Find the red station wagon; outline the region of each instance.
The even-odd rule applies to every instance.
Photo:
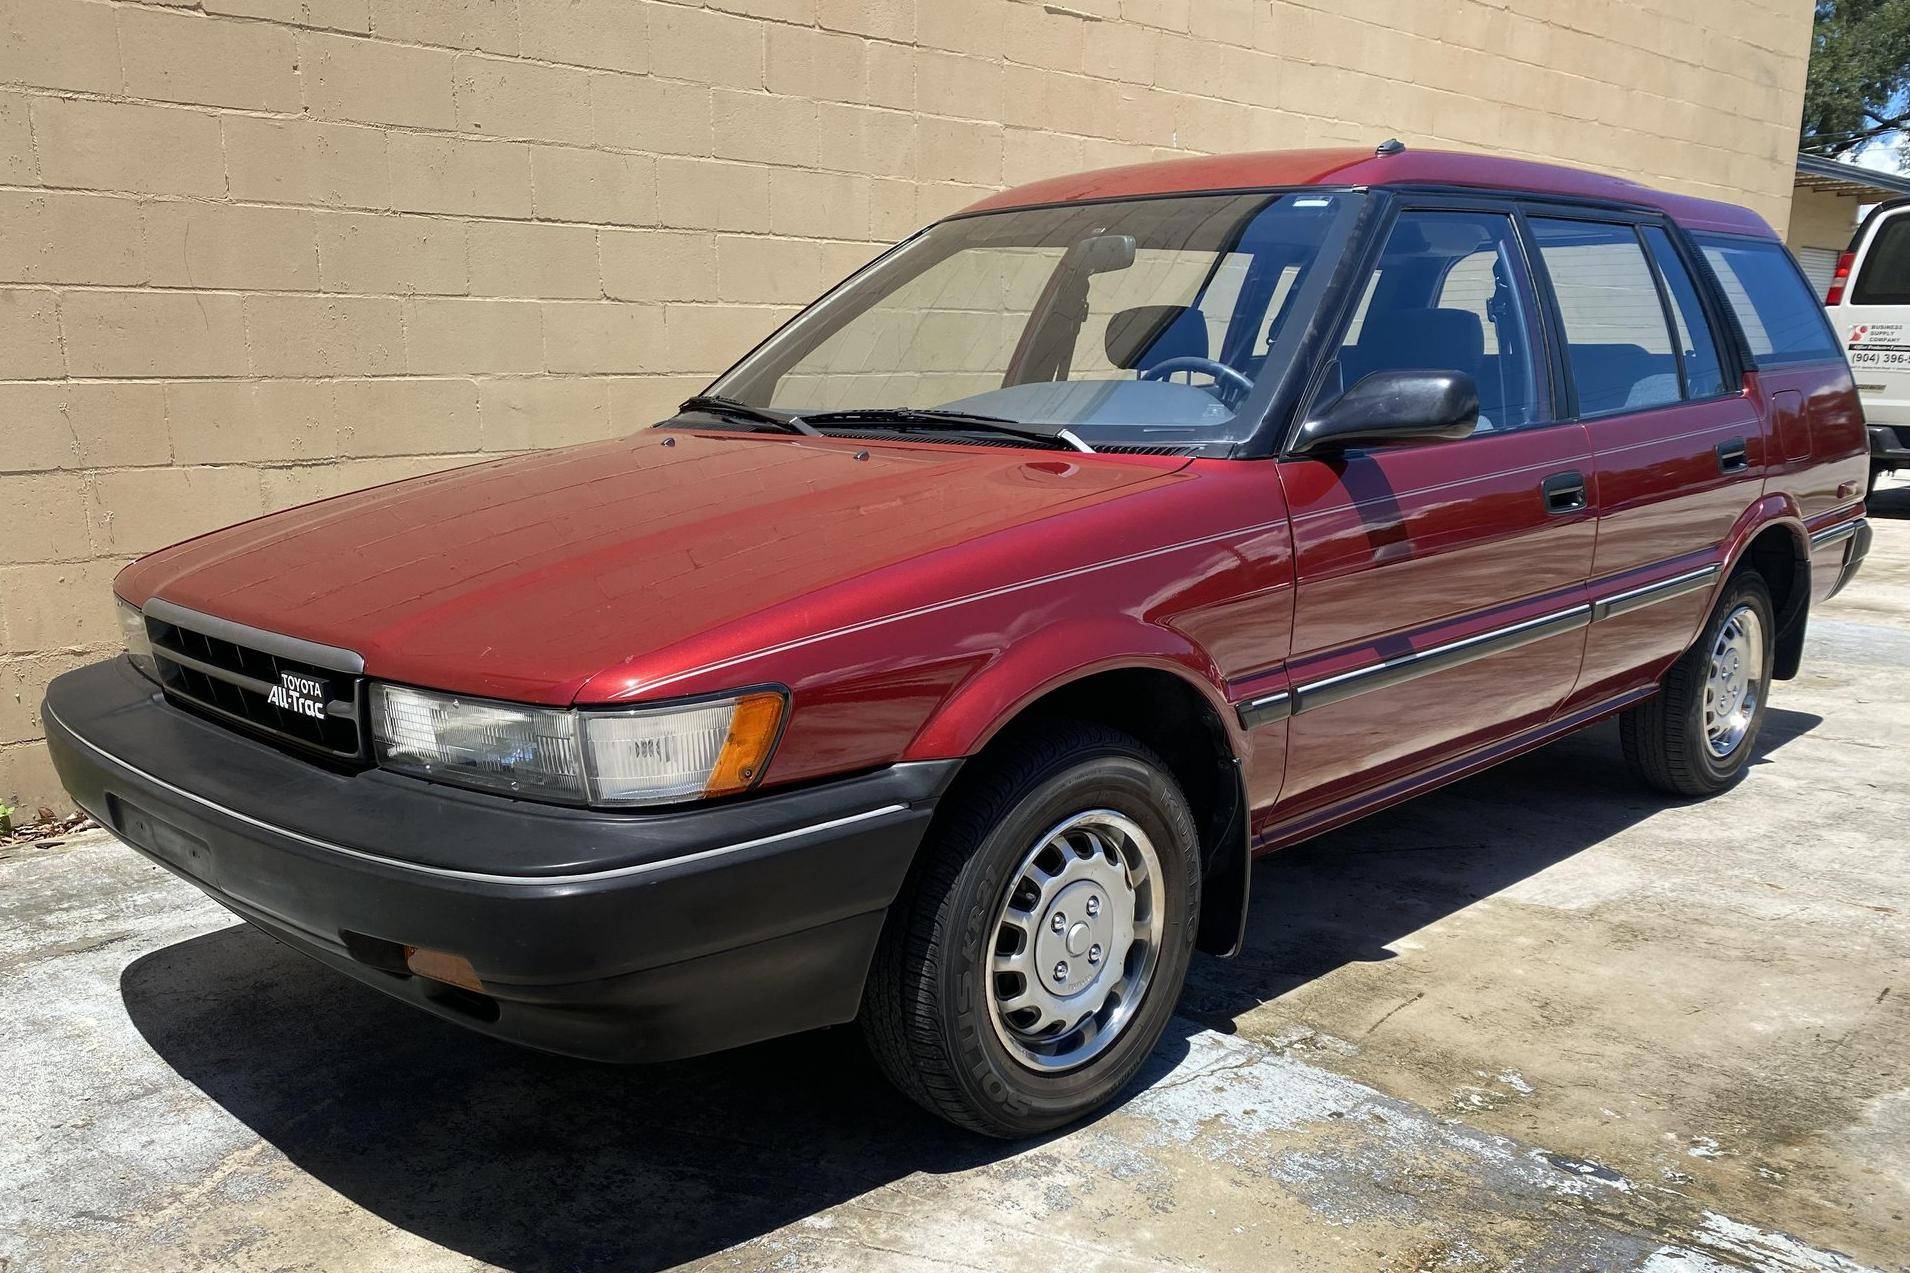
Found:
[[[885,1073],[926,1108],[982,1133],[1023,1136],[1079,1117],[1130,1081],[1165,1029],[1194,950],[1231,954],[1243,933],[1252,859],[1616,714],[1628,762],[1654,787],[1687,798],[1721,790],[1746,768],[1773,683],[1797,673],[1809,609],[1844,585],[1865,553],[1866,430],[1843,353],[1786,249],[1753,212],[1574,170],[1384,147],[1191,159],[1047,180],[992,197],[911,237],[814,303],[663,424],[627,438],[475,465],[277,513],[151,554],[118,577],[128,656],[67,673],[48,689],[44,720],[59,773],[77,802],[120,837],[280,939],[353,977],[477,1030],[564,1054],[618,1060],[674,1058],[857,1019]]]

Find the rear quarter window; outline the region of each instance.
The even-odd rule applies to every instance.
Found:
[[[1740,325],[1755,361],[1765,364],[1839,359],[1843,356],[1817,298],[1787,250],[1774,240],[1707,234],[1694,235]]]

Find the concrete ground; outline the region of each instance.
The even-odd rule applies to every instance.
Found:
[[[981,1142],[944,1128],[888,1092],[843,1030],[665,1067],[613,1069],[534,1055],[467,1034],[305,963],[96,832],[5,854],[0,872],[0,1268],[271,1269],[661,1268],[759,1269],[1134,1268],[1826,1270],[1910,1268],[1910,868],[1902,793],[1910,738],[1910,484],[1875,498],[1876,546],[1865,574],[1813,621],[1805,675],[1777,689],[1754,769],[1737,789],[1702,805],[1674,806],[1633,785],[1607,726],[1259,864],[1248,953],[1196,964],[1180,1018],[1126,1102],[1077,1130],[1030,1146]]]

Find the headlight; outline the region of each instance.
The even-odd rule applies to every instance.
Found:
[[[615,711],[566,711],[472,699],[374,683],[370,699],[376,758],[383,767],[432,779],[564,803],[615,806],[653,805],[727,794],[749,788],[763,772],[781,724],[785,703],[780,692],[768,691],[687,704]]]
[[[374,683],[371,696],[372,727],[378,762],[386,767],[436,779],[542,799],[582,803],[588,798],[573,713],[459,698]]]
[[[157,666],[142,612],[121,598],[114,596],[123,641],[129,660],[143,674],[157,682],[158,676]]]

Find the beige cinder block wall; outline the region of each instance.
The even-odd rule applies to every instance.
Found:
[[[1800,188],[1795,190],[1785,235],[1786,242],[1793,248],[1814,248],[1841,251],[1847,247],[1855,229],[1858,211],[1865,201],[1856,197]]]
[[[1745,203],[1784,224],[1811,15],[1799,0],[1058,0],[180,0],[5,0],[0,5],[0,692],[0,800],[64,807],[40,743],[39,697],[48,678],[116,647],[108,581],[129,558],[187,535],[304,500],[494,454],[594,438],[647,425],[808,298],[891,240],[997,186],[1065,171],[1191,152],[1404,140],[1568,161]]]

